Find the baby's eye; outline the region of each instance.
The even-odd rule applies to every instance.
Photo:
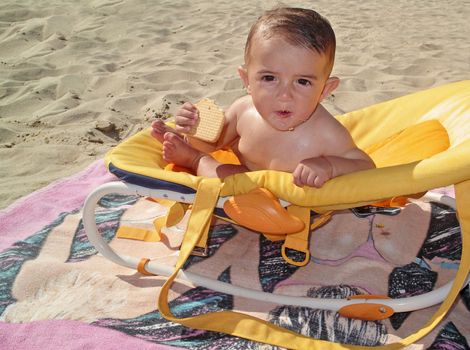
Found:
[[[263,80],[261,81],[271,82],[275,80],[275,77],[272,75],[263,75],[261,79]]]
[[[311,82],[309,80],[305,79],[299,79],[298,82],[300,85],[307,86],[311,85]]]

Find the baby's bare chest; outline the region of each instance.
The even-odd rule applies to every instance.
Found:
[[[242,162],[251,170],[262,170],[267,169],[291,172],[295,170],[296,166],[304,159],[311,158],[318,155],[318,146],[313,138],[302,139],[300,135],[288,134],[289,132],[274,133],[258,131],[253,129],[248,132],[241,134],[238,143],[238,151],[241,157]]]

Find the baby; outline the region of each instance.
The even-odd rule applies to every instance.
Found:
[[[334,61],[336,40],[335,35],[328,21],[313,10],[294,8],[279,8],[268,12],[258,19],[249,32],[245,49],[245,64],[237,69],[248,94],[235,101],[225,112],[225,123],[220,137],[213,145],[188,137],[184,140],[179,133],[188,133],[198,120],[198,109],[187,101],[175,116],[175,129],[168,127],[161,121],[152,122],[152,135],[163,143],[163,157],[166,161],[190,168],[201,176],[222,178],[236,173],[269,169],[293,173],[293,182],[298,186],[320,187],[329,179],[343,174],[375,167],[374,163],[367,154],[357,148],[348,131],[319,103],[339,85],[339,79],[330,75]],[[231,147],[240,160],[240,165],[221,164],[209,155],[213,150]]]

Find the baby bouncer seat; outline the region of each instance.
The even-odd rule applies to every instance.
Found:
[[[415,342],[433,329],[445,315],[463,286],[467,285],[470,265],[469,243],[470,229],[470,81],[462,81],[405,96],[342,115],[337,117],[350,132],[357,145],[368,153],[378,168],[344,175],[330,180],[320,188],[296,187],[292,182],[292,174],[267,170],[232,175],[222,180],[201,177],[186,173],[166,170],[167,164],[163,159],[161,143],[151,137],[149,129],[142,131],[122,143],[107,154],[106,161],[109,170],[123,181],[101,185],[87,198],[83,213],[84,226],[90,241],[102,255],[116,263],[137,270],[142,273],[169,276],[159,295],[158,307],[163,316],[172,321],[179,322],[189,327],[217,331],[289,348],[305,349],[316,346],[320,348],[340,348],[344,346],[306,337],[247,315],[226,311],[179,319],[172,314],[168,304],[168,291],[175,278],[186,278],[195,284],[226,293],[266,301],[335,311],[344,316],[370,320],[386,318],[397,312],[411,311],[442,303],[438,310],[422,329],[397,343],[390,344],[382,348],[399,348]],[[462,253],[460,267],[453,282],[425,294],[401,299],[393,299],[364,295],[356,299],[321,299],[280,295],[251,290],[183,271],[182,266],[193,251],[204,251],[209,226],[214,210],[222,210],[225,202],[259,189],[268,189],[291,214],[307,224],[298,232],[265,233],[269,239],[285,239],[285,247],[303,253],[303,261],[292,260],[283,247],[283,257],[290,263],[302,265],[308,260],[308,249],[305,245],[305,236],[310,228],[310,212],[327,213],[337,210],[359,207],[399,197],[423,194],[430,190],[451,185],[455,188],[455,203],[462,236]],[[170,269],[142,257],[124,256],[113,250],[97,230],[95,219],[95,209],[99,200],[108,193],[130,194],[193,204],[176,266]]]

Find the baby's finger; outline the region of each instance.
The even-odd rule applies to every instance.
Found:
[[[179,133],[189,133],[191,131],[192,127],[188,126],[183,127],[181,126],[176,125],[175,128],[175,130]]]
[[[175,116],[175,125],[176,125],[175,129],[179,132],[188,132],[192,129],[194,125],[196,125],[197,120],[193,117],[189,117],[180,115]]]
[[[327,180],[326,177],[322,176],[316,176],[314,180],[314,182],[313,186],[318,188],[322,187],[322,186],[326,181]]]
[[[193,111],[194,110],[180,109],[177,114],[177,117],[180,117],[188,119],[195,120],[197,119],[199,114],[197,110]]]
[[[300,187],[301,186],[300,181],[300,177],[301,167],[299,166],[298,165],[292,174],[293,178],[293,182],[295,185]]]
[[[186,102],[177,114],[187,118],[197,120],[199,116],[199,112],[196,106],[193,105],[188,102]]]
[[[186,126],[192,126],[193,122],[194,124],[194,119],[179,115],[175,116],[175,124],[183,127]]]
[[[318,177],[314,172],[310,171],[304,184],[311,187],[317,187],[316,185],[316,181],[318,178]]]
[[[304,165],[300,164],[299,164],[295,170],[294,174],[294,184],[300,187],[304,186],[307,180],[308,176],[308,170]]]
[[[197,112],[197,110],[196,106],[189,102],[185,102],[182,106],[181,108],[185,110],[187,110],[193,112]]]
[[[300,180],[302,186],[306,185],[311,186],[313,185],[313,180],[314,180],[316,175],[312,170],[305,166],[303,166]]]
[[[181,109],[177,114],[176,118],[184,118],[191,121],[196,122],[199,117],[199,113],[197,109],[193,111],[194,110],[191,110]]]

